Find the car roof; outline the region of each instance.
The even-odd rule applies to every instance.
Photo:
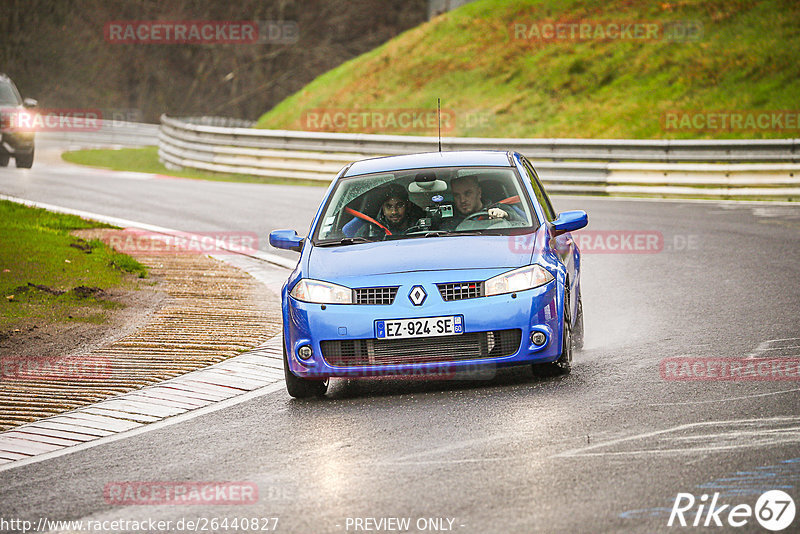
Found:
[[[510,167],[509,153],[504,151],[485,151],[464,151],[434,152],[406,155],[380,157],[363,160],[353,163],[342,176],[346,177],[381,172],[388,172],[421,168],[446,167],[466,167],[471,166]]]

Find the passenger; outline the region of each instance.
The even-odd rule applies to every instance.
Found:
[[[409,200],[406,187],[395,183],[379,187],[376,195],[381,204],[376,220],[381,227],[357,217],[343,227],[344,236],[356,236],[379,237],[386,235],[385,229],[389,230],[392,235],[401,234],[416,224],[419,219],[424,216],[424,212],[415,204]]]
[[[509,213],[498,207],[488,207],[484,205],[482,197],[482,191],[476,176],[463,176],[452,180],[451,187],[453,194],[455,210],[454,216],[443,220],[440,226],[441,229],[450,231],[454,230],[469,216],[484,210],[488,212],[489,219],[509,219]]]

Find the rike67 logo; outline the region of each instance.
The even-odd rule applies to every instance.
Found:
[[[765,529],[776,532],[784,530],[793,523],[796,511],[795,504],[791,496],[780,490],[770,490],[760,495],[753,508],[748,504],[740,504],[720,503],[720,493],[715,493],[710,497],[705,493],[698,499],[690,493],[678,493],[671,511],[667,526],[694,527],[741,527],[749,524],[753,518]]]

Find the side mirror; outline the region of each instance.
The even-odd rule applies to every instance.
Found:
[[[274,230],[269,235],[269,241],[270,245],[276,248],[296,251],[301,253],[303,245],[303,238],[299,236],[295,230],[283,229],[285,230]]]
[[[38,101],[34,99],[30,98],[26,98],[24,99],[23,100],[23,106],[26,108],[34,108],[38,106]]]
[[[553,221],[554,236],[557,236],[564,233],[580,229],[584,227],[588,224],[588,216],[586,212],[581,210],[576,210],[559,213],[557,219]]]

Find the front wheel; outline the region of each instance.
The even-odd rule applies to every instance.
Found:
[[[556,361],[547,363],[532,364],[533,375],[540,377],[549,377],[560,376],[569,374],[571,370],[573,345],[572,330],[568,301],[569,301],[568,295],[565,295],[564,314],[562,336],[562,351],[559,357]]]
[[[329,378],[306,379],[298,377],[292,373],[289,367],[286,348],[283,342],[283,358],[286,387],[289,394],[295,398],[323,397],[328,389]]]
[[[34,153],[32,150],[30,154],[24,154],[15,155],[15,163],[17,168],[31,168],[33,164],[34,157]]]

